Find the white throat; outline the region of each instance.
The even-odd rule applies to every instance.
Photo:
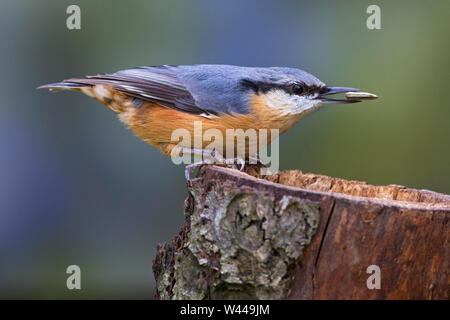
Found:
[[[321,107],[324,104],[319,100],[313,100],[317,97],[317,93],[307,96],[301,96],[288,93],[281,89],[277,89],[275,90],[271,90],[264,95],[267,106],[274,109],[279,110],[283,114],[307,114]]]

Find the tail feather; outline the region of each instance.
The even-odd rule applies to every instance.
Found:
[[[62,82],[48,84],[37,87],[37,89],[48,89],[51,91],[55,91],[68,90],[86,87],[92,85],[68,81],[64,81]]]
[[[37,89],[47,89],[51,91],[55,91],[71,90],[78,91],[98,100],[112,110],[118,113],[122,112],[126,108],[130,106],[138,107],[140,104],[140,100],[136,103],[137,99],[126,95],[116,90],[106,81],[84,78],[72,78],[61,82],[48,84],[37,87]]]

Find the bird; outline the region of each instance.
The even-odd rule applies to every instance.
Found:
[[[281,67],[249,67],[228,65],[198,64],[195,65],[174,65],[146,66],[123,70],[114,73],[66,79],[60,82],[43,85],[37,88],[55,91],[68,90],[81,92],[99,101],[118,114],[119,120],[139,138],[168,156],[173,156],[174,152],[205,158],[207,163],[211,163],[211,159],[233,166],[240,164],[240,171],[250,159],[258,159],[258,152],[272,142],[272,136],[269,131],[268,140],[264,143],[252,143],[257,146],[251,150],[250,142],[245,144],[238,157],[226,157],[226,139],[220,144],[221,148],[208,148],[208,140],[194,146],[193,137],[181,143],[173,140],[173,131],[183,128],[195,138],[195,124],[201,124],[201,133],[211,129],[226,136],[228,130],[254,130],[257,134],[263,130],[278,130],[279,134],[286,132],[307,115],[329,104],[355,103],[363,100],[376,98],[378,96],[350,87],[336,87],[328,86],[310,73],[297,68]],[[346,93],[346,99],[330,98],[329,95]],[[186,170],[186,180],[196,165],[190,164]],[[205,160],[197,162],[203,164]]]

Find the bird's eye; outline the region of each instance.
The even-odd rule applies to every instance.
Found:
[[[298,83],[294,83],[292,86],[292,90],[293,94],[300,95],[304,93],[305,91],[304,85],[303,87],[302,85]]]

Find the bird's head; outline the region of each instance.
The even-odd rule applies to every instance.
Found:
[[[355,93],[360,91],[360,89],[345,87],[334,87],[328,86],[312,75],[299,69],[274,67],[275,68],[265,68],[264,72],[255,72],[254,76],[244,78],[241,82],[242,86],[251,90],[264,98],[267,106],[280,111],[285,114],[307,114],[317,109],[326,104],[335,103],[352,103],[359,102],[363,99],[372,99],[377,97],[373,94],[365,93],[355,94],[356,98],[344,99],[330,98],[330,95],[342,93]]]

